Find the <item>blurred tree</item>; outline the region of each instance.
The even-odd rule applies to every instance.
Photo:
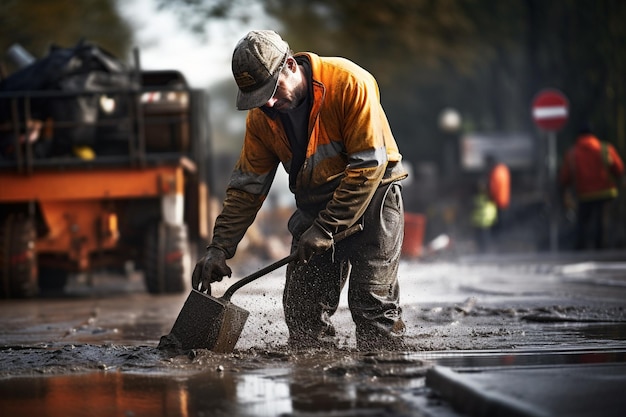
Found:
[[[529,39],[530,61],[533,67],[533,88],[538,89],[550,86],[562,89],[570,100],[570,122],[564,132],[565,136],[572,138],[582,122],[591,121],[602,137],[615,143],[622,154],[626,153],[626,84],[623,76],[626,72],[626,25],[626,3],[618,0],[569,0],[558,2],[546,2],[539,0],[526,0],[529,12]],[[562,151],[570,144],[566,141],[559,144]]]
[[[19,43],[35,57],[41,57],[46,54],[50,45],[54,44],[64,47],[70,47],[74,45],[82,38],[99,45],[113,54],[123,59],[127,58],[132,44],[132,30],[129,24],[121,17],[116,6],[118,0],[3,0],[0,4],[0,52],[4,53],[13,43]],[[15,69],[7,62],[8,70]]]
[[[206,26],[211,20],[218,19],[231,19],[235,20],[246,21],[250,18],[249,14],[250,10],[247,6],[259,2],[254,0],[156,0],[158,5],[158,10],[173,10],[184,24],[185,28],[199,35],[206,35]]]
[[[442,65],[452,64],[462,71],[470,71],[476,63],[482,60],[481,55],[492,46],[482,41],[491,37],[480,35],[488,32],[480,26],[480,21],[473,21],[471,17],[482,17],[483,21],[492,16],[484,14],[467,15],[481,0],[390,0],[383,3],[376,0],[158,0],[161,9],[171,9],[178,13],[186,28],[200,33],[204,32],[212,19],[230,19],[244,21],[250,19],[251,5],[261,3],[268,14],[281,22],[280,32],[287,38],[294,50],[313,50],[324,55],[347,55],[377,75],[384,82],[399,72],[411,70],[417,60],[420,67],[438,68]],[[492,22],[490,33],[509,31],[510,23],[494,27]],[[493,1],[494,8],[507,11],[510,7],[497,7],[501,2]],[[493,35],[491,41],[504,40],[502,36]]]

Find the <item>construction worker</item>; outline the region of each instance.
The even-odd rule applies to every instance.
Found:
[[[399,181],[408,176],[381,104],[377,82],[368,72],[344,58],[319,56],[313,53],[293,54],[286,42],[274,31],[252,31],[239,41],[233,53],[232,70],[238,87],[237,106],[238,110],[248,110],[243,148],[228,185],[222,212],[216,219],[212,241],[205,255],[197,262],[192,281],[194,288],[208,289],[210,283],[232,274],[225,261],[233,256],[238,245],[267,195],[280,163],[288,173],[290,190],[294,193],[297,209],[287,223],[293,237],[292,250],[298,252],[298,260],[288,264],[283,299],[283,307],[289,334],[289,346],[297,349],[335,346],[335,330],[330,319],[337,310],[341,291],[349,278],[348,300],[356,331],[357,348],[367,350],[402,348],[405,328],[399,303],[399,287],[397,277],[403,232],[403,206]],[[336,243],[332,236],[360,222],[365,230]]]
[[[624,174],[624,165],[618,153],[611,144],[601,141],[593,134],[590,124],[585,124],[580,129],[575,143],[565,154],[559,173],[559,182],[565,194],[569,187],[573,189],[577,201],[575,249],[601,249],[606,246],[604,228],[604,222],[608,215],[609,203],[618,197],[619,182]]]

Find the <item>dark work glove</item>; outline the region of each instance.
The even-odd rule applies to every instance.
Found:
[[[224,276],[231,277],[232,272],[229,266],[227,266],[225,253],[221,250],[215,247],[209,247],[205,255],[197,262],[192,275],[192,287],[202,292],[208,291],[210,295],[210,283],[212,282],[221,281]]]
[[[298,259],[304,262],[308,262],[313,255],[321,254],[331,248],[334,244],[333,235],[316,221],[301,235],[298,244]]]

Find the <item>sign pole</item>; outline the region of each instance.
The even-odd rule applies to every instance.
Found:
[[[549,186],[548,186],[550,202],[550,248],[552,252],[558,252],[558,195],[556,183],[557,179],[556,174],[557,157],[556,152],[556,134],[553,130],[548,133],[549,156],[548,154],[549,182]]]

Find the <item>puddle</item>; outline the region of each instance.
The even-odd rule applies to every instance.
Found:
[[[558,325],[552,330],[561,334],[570,333],[574,336],[595,340],[610,340],[621,341],[626,340],[626,323],[596,323],[592,324],[566,324]]]
[[[188,416],[182,406],[186,391],[179,381],[166,378],[157,378],[116,373],[92,373],[86,375],[49,377],[45,378],[15,378],[0,382],[0,409],[3,415],[58,416],[68,417],[85,415],[100,416],[167,416]]]
[[[338,352],[291,355],[274,352],[262,355],[219,355],[203,351],[193,359],[176,357],[170,362],[164,362],[156,369],[140,372],[125,371],[121,368],[70,376],[17,377],[0,380],[0,409],[3,415],[35,415],[52,417],[94,416],[292,416],[332,412],[344,416],[387,416],[418,415],[412,403],[403,399],[407,394],[422,387],[426,370],[421,361],[401,354],[361,355]]]
[[[276,381],[261,375],[207,372],[195,376],[180,378],[102,372],[83,375],[40,378],[18,378],[0,382],[0,409],[3,415],[20,415],[57,417],[102,416],[245,416],[275,416],[292,412],[294,408],[289,385],[282,381]]]
[[[425,376],[428,369],[434,364],[459,369],[529,368],[537,366],[626,363],[626,349],[602,349],[503,351],[472,351],[381,354],[365,354],[349,351],[301,353],[275,352],[251,352],[220,355],[207,351],[197,351],[196,355],[165,358],[151,347],[79,347],[52,350],[35,376],[17,376],[0,379],[0,409],[3,415],[32,415],[56,417],[97,416],[285,416],[335,415],[340,416],[422,416],[416,398],[425,396]],[[90,361],[95,354],[99,361],[76,371],[74,375],[45,375],[47,366],[54,366],[56,361],[66,363],[72,354],[78,363]],[[103,357],[108,365],[102,366]]]

